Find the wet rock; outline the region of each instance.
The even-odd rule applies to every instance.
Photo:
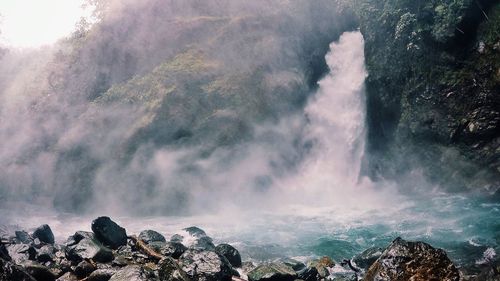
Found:
[[[36,281],[34,277],[33,277],[28,273],[21,267],[10,262],[5,261],[2,259],[0,259],[0,281]]]
[[[321,279],[320,274],[319,276],[318,270],[314,267],[305,267],[297,272],[298,276],[301,280],[308,281],[315,281]]]
[[[140,233],[138,238],[149,244],[149,243],[154,242],[166,242],[166,241],[165,237],[161,234],[153,230],[145,230]]]
[[[161,260],[158,266],[158,273],[160,281],[187,281],[191,280],[187,274],[181,268],[173,258],[169,257],[166,258],[162,260]]]
[[[171,238],[170,240],[171,242],[175,242],[182,243],[182,242],[184,238],[183,236],[178,234],[174,234]]]
[[[165,256],[169,256],[177,259],[178,258],[188,249],[184,245],[178,242],[151,242],[153,243],[149,244],[155,251]]]
[[[27,260],[34,260],[36,255],[36,250],[31,246],[27,244],[14,244],[6,246],[6,248],[11,259],[14,263],[18,264],[23,262]]]
[[[382,255],[383,249],[378,247],[372,247],[355,256],[353,259],[353,261],[356,265],[357,266],[363,269],[367,269]]]
[[[78,279],[75,274],[74,274],[70,272],[67,272],[61,276],[57,279],[55,280],[58,281],[77,281]]]
[[[110,281],[147,281],[148,279],[147,275],[143,268],[141,266],[135,265],[130,265],[121,269],[114,274],[113,274],[109,280]]]
[[[85,261],[82,261],[75,267],[74,272],[79,278],[83,278],[86,277],[96,270],[96,267],[88,261],[84,260]]]
[[[215,246],[215,251],[226,258],[230,263],[232,266],[237,267],[241,267],[242,263],[241,258],[239,251],[232,246],[228,244],[221,244],[216,247]]]
[[[5,259],[3,260],[10,261],[11,259],[11,258],[5,245],[1,244],[0,245],[0,259]]]
[[[192,236],[198,238],[202,237],[207,236],[206,232],[200,228],[199,228],[195,226],[193,226],[183,229],[184,230],[187,232]]]
[[[296,271],[298,271],[302,270],[306,268],[306,265],[303,263],[294,259],[288,258],[284,258],[279,260],[281,262],[282,262],[287,265],[291,267]]]
[[[308,262],[307,266],[310,268],[315,268],[317,271],[320,278],[325,278],[330,275],[330,273],[329,268],[333,268],[335,265],[334,261],[329,257],[325,256],[317,260],[313,260],[309,262]]]
[[[69,237],[68,238],[65,244],[66,246],[70,246],[74,245],[78,243],[83,239],[85,238],[92,239],[96,239],[94,233],[90,232],[82,231],[76,231],[75,234]]]
[[[55,254],[56,250],[54,246],[50,245],[47,245],[43,246],[37,251],[36,256],[36,260],[39,262],[43,263],[47,262],[52,261],[55,259]]]
[[[81,240],[75,245],[66,248],[66,257],[72,261],[79,262],[85,259],[91,259],[103,263],[108,262],[113,260],[113,253],[109,249],[102,245],[99,241],[89,238],[85,238]]]
[[[112,249],[117,249],[119,246],[126,245],[127,241],[127,235],[125,229],[120,226],[113,221],[108,217],[99,217],[93,221],[91,227],[97,239],[98,240],[105,245],[110,247]]]
[[[46,224],[45,224],[41,226],[40,226],[34,231],[33,236],[34,238],[38,238],[41,242],[49,244],[54,244],[55,241],[53,233],[50,227]]]
[[[187,274],[191,278],[196,280],[217,281],[231,280],[233,273],[232,267],[225,257],[213,251],[202,250],[198,249],[188,249],[180,258],[180,266]]]
[[[27,232],[23,230],[19,231],[15,231],[15,236],[18,243],[29,244],[31,244],[33,241],[33,237]]]
[[[367,281],[378,280],[409,280],[418,281],[437,280],[444,281],[459,280],[459,273],[457,269],[449,259],[443,250],[434,248],[428,244],[421,242],[409,242],[397,237],[391,244],[368,270],[363,280]]]
[[[213,243],[213,241],[211,237],[205,236],[206,237],[201,237],[196,239],[192,244],[190,247],[190,248],[206,250],[215,250],[215,246]]]
[[[109,269],[98,269],[94,271],[88,276],[86,281],[108,281],[117,271],[118,270],[111,268],[107,268]]]
[[[292,281],[296,279],[297,275],[295,271],[289,266],[281,262],[274,262],[272,263],[261,264],[251,271],[248,274],[249,281]]]
[[[37,262],[31,261],[26,261],[22,263],[22,267],[24,268],[26,272],[32,276],[38,281],[54,281],[56,278],[55,274],[47,267]]]

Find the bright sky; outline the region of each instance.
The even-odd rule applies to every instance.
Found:
[[[0,0],[0,43],[16,47],[36,47],[53,43],[73,31],[76,23],[80,20],[81,16],[88,16],[90,11],[84,11],[81,7],[83,0]]]

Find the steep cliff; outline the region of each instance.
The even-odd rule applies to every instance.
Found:
[[[424,173],[432,182],[441,184],[453,190],[482,189],[494,192],[499,188],[500,176],[500,1],[455,0],[439,1],[372,0],[358,0],[351,3],[360,21],[360,27],[365,39],[366,62],[369,75],[367,81],[369,141],[368,172],[374,177],[382,176],[395,178],[401,175],[419,172]]]

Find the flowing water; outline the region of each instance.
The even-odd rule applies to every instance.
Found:
[[[244,259],[265,260],[286,256],[305,259],[317,256],[328,255],[337,260],[349,258],[369,247],[385,247],[390,241],[399,236],[409,240],[421,240],[445,249],[453,260],[460,265],[468,265],[480,262],[487,248],[497,250],[500,237],[500,204],[487,202],[480,198],[442,193],[435,189],[426,187],[421,194],[403,195],[395,184],[387,182],[375,183],[359,175],[363,156],[365,135],[364,120],[364,81],[367,75],[364,67],[363,38],[359,32],[351,32],[343,34],[339,41],[332,44],[326,59],[331,72],[319,82],[319,89],[311,98],[305,110],[308,123],[305,132],[313,146],[308,155],[297,168],[297,172],[292,175],[276,180],[269,191],[261,195],[268,206],[253,209],[221,208],[219,212],[183,217],[135,217],[113,216],[131,234],[146,229],[154,229],[168,237],[183,228],[193,225],[201,227],[216,240],[234,244],[242,253]],[[90,230],[90,222],[96,215],[75,216],[27,204],[21,208],[16,206],[2,206],[2,216],[0,224],[28,228],[47,223],[52,227],[58,240],[62,241],[76,230]]]

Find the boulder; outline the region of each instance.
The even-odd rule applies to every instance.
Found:
[[[17,243],[30,244],[33,242],[33,237],[27,232],[23,230],[19,230],[21,231],[15,231],[15,234],[16,240],[19,242]]]
[[[36,250],[31,245],[25,244],[10,244],[12,245],[7,245],[6,248],[8,252],[8,254],[13,262],[17,264],[24,262],[22,261],[30,260],[34,260],[36,255]]]
[[[225,257],[213,251],[202,250],[198,249],[188,249],[179,259],[180,266],[187,274],[191,278],[196,280],[215,281],[231,280],[233,273],[232,267]]]
[[[184,245],[178,242],[153,242],[148,245],[154,250],[158,253],[159,253],[165,256],[169,256],[177,259],[178,258],[188,249]]]
[[[44,246],[43,246],[39,249],[38,250],[36,254],[36,260],[39,262],[43,263],[47,262],[52,261],[55,259],[55,255],[56,249],[54,246],[50,245],[46,245]]]
[[[307,268],[315,268],[317,271],[320,278],[325,278],[330,275],[330,273],[329,268],[333,268],[335,266],[335,262],[329,257],[326,256],[322,257],[322,258],[308,262],[307,266],[309,267]]]
[[[96,267],[92,264],[89,262],[85,260],[83,260],[75,267],[74,272],[79,278],[83,278],[89,276],[92,272],[96,270]]]
[[[0,259],[0,281],[36,281],[36,279],[28,273],[20,266],[14,264],[10,262],[5,261],[2,259]]]
[[[166,258],[161,260],[158,265],[158,273],[160,281],[189,281],[191,280],[187,274],[181,268],[173,258],[169,257]]]
[[[109,249],[104,246],[97,240],[88,238],[84,238],[75,245],[69,246],[66,249],[66,257],[72,261],[79,262],[85,259],[92,259],[98,262],[108,262],[113,260],[113,254],[110,249]]]
[[[108,217],[99,217],[93,221],[91,227],[96,237],[99,241],[105,245],[110,247],[112,249],[117,249],[119,246],[126,245],[127,241],[127,235],[125,229],[120,226],[113,221]]]
[[[112,268],[107,268],[105,269],[98,269],[94,271],[88,276],[86,281],[107,281],[115,274],[117,270]]]
[[[297,277],[297,273],[289,266],[281,262],[274,262],[270,263],[267,263],[259,265],[247,274],[249,281],[294,281]]]
[[[148,277],[143,267],[136,265],[130,265],[121,269],[114,274],[113,274],[109,280],[110,281],[148,281]]]
[[[96,239],[94,233],[90,232],[82,231],[78,231],[73,235],[68,237],[68,238],[65,244],[67,246],[71,246],[76,244],[80,242],[82,239],[87,238],[92,239]]]
[[[300,279],[304,281],[313,281],[320,280],[321,278],[319,274],[317,269],[314,267],[306,267],[301,270],[297,272]]]
[[[153,230],[145,230],[140,233],[138,238],[149,244],[149,243],[154,242],[166,242],[166,241],[165,237],[161,234]]]
[[[363,280],[368,281],[382,280],[397,281],[409,280],[416,281],[438,280],[443,281],[459,281],[459,271],[449,259],[444,251],[440,249],[436,249],[426,243],[420,242],[409,242],[397,237],[368,270]]]
[[[45,224],[41,226],[40,226],[34,231],[33,236],[34,238],[38,238],[41,242],[49,244],[54,244],[55,240],[53,233],[49,225]]]
[[[228,244],[221,244],[216,247],[215,246],[215,251],[226,258],[230,263],[232,266],[237,267],[241,267],[242,264],[240,252],[232,246]]]
[[[215,246],[212,239],[207,235],[205,231],[197,227],[194,226],[182,229],[187,233],[184,235],[174,234],[169,241],[173,242],[177,242],[182,243],[189,248],[199,249],[206,250],[215,250]]]
[[[184,228],[183,230],[187,232],[192,236],[198,238],[202,237],[207,236],[206,232],[200,228],[199,228],[195,226],[191,226],[191,227]]]
[[[366,270],[367,269],[382,255],[383,249],[378,247],[373,247],[368,249],[367,249],[361,253],[355,256],[352,261],[356,264],[355,265],[361,268]]]
[[[33,261],[26,261],[21,264],[24,269],[27,273],[33,277],[38,281],[54,281],[56,278],[55,274],[47,267],[37,262]]]
[[[298,271],[302,270],[306,268],[306,266],[304,263],[291,258],[283,258],[278,261],[282,262],[287,265],[293,268],[295,270],[293,271]]]

